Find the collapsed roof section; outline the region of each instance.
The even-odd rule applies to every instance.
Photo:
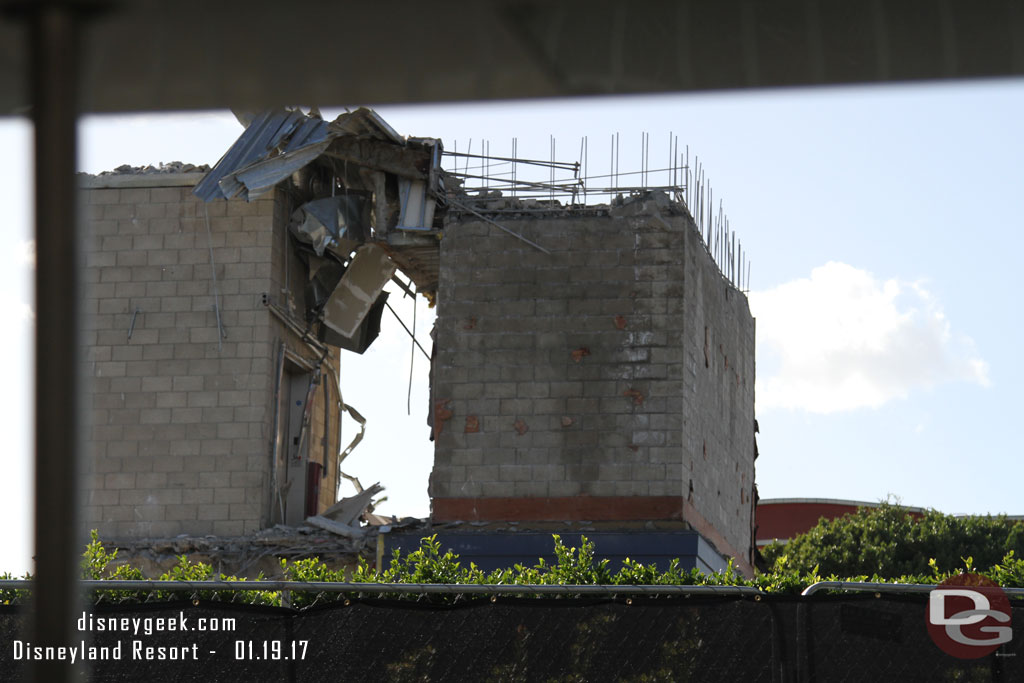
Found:
[[[431,298],[438,285],[437,201],[445,195],[440,189],[443,146],[438,139],[401,137],[374,111],[362,107],[327,123],[316,113],[283,108],[255,115],[241,136],[194,188],[193,193],[205,202],[238,197],[250,201],[282,185],[289,191],[295,207],[288,226],[309,272],[306,290],[307,321],[320,320],[320,341],[360,353],[376,338],[387,295],[383,288],[399,268],[418,290]]]

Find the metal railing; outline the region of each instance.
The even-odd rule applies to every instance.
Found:
[[[764,597],[771,594],[753,586],[711,585],[565,584],[448,584],[424,583],[311,582],[278,580],[236,581],[204,580],[125,580],[89,579],[76,581],[76,585],[80,591],[161,591],[174,593],[191,592],[266,592],[353,593],[367,595],[404,593],[414,595],[583,595],[591,596],[644,595],[672,596],[677,595],[723,595]],[[846,591],[894,594],[929,593],[940,584],[910,584],[840,581],[818,581],[800,592],[801,597],[811,596],[822,591]],[[0,590],[33,590],[34,582],[29,579],[0,580]],[[1000,587],[1009,596],[1024,596],[1024,588]]]
[[[809,586],[801,592],[801,596],[809,596],[819,591],[826,590],[839,590],[882,593],[927,593],[934,589],[939,588],[939,584],[895,584],[864,582],[832,581],[820,581]],[[1000,588],[1005,594],[1016,596],[1024,596],[1024,588]]]
[[[707,595],[766,595],[760,589],[748,586],[669,585],[557,584],[447,584],[331,582],[270,581],[104,580],[82,580],[76,583],[82,591],[99,590],[189,592],[207,591],[320,592],[375,594],[402,593],[426,595],[434,594],[489,595]],[[32,589],[32,580],[0,580],[0,590],[23,590]]]

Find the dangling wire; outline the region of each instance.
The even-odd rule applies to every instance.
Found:
[[[413,378],[413,371],[415,355],[416,345],[415,337],[416,327],[417,305],[416,296],[413,294],[413,317],[412,324],[410,360],[410,366],[408,387],[407,396],[407,415],[411,417],[411,393]]]
[[[218,351],[222,351],[223,345],[223,341],[227,336],[222,320],[220,307],[216,273],[216,265],[214,259],[214,254],[212,244],[212,236],[207,205],[204,203],[203,205],[208,242],[209,255],[210,259],[212,284],[213,284],[214,306],[218,331]]]

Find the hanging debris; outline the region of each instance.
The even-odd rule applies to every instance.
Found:
[[[306,318],[315,328],[318,341],[362,354],[376,338],[387,296],[382,289],[398,268],[410,278],[418,293],[430,294],[436,291],[438,275],[437,199],[444,196],[440,189],[441,141],[428,138],[402,138],[374,111],[362,107],[327,123],[315,110],[308,114],[296,109],[277,109],[242,118],[249,126],[212,169],[197,184],[192,192],[206,202],[237,197],[251,201],[276,188],[285,188],[296,206],[287,225],[296,253],[307,268]]]

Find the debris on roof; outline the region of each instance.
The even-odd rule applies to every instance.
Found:
[[[180,536],[169,538],[111,541],[118,552],[118,562],[138,567],[149,577],[158,576],[178,563],[178,556],[188,555],[191,560],[212,565],[214,572],[255,578],[261,571],[267,579],[280,576],[280,559],[295,560],[316,557],[332,568],[354,565],[359,557],[372,558],[375,547],[376,528],[371,528],[359,538],[344,538],[332,533],[309,526],[292,526],[278,525],[249,535],[235,537],[213,536]]]
[[[156,166],[151,165],[141,166],[134,166],[127,164],[122,165],[111,171],[105,171],[97,175],[103,176],[114,175],[136,175],[169,174],[208,172],[210,171],[210,166],[206,164],[197,165],[178,161],[161,163]]]
[[[294,526],[280,524],[245,536],[227,537],[213,535],[114,541],[110,544],[118,549],[118,562],[140,567],[146,576],[155,577],[175,566],[181,554],[188,555],[191,560],[211,564],[215,572],[255,578],[261,572],[266,579],[280,576],[280,559],[296,560],[316,557],[332,568],[354,566],[360,557],[372,560],[376,551],[378,535],[395,529],[424,527],[427,521],[415,518],[383,517],[372,513],[375,504],[383,500],[372,501],[384,488],[377,483],[364,490],[354,479],[358,493],[340,501],[320,515],[307,518],[302,525]]]
[[[356,527],[329,519],[321,515],[306,517],[306,524],[322,529],[347,539],[355,541],[365,538],[366,533],[361,527]]]

